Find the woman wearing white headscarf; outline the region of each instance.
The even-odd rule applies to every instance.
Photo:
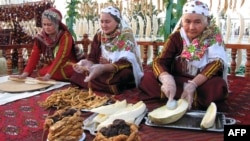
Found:
[[[132,30],[121,16],[119,9],[112,6],[109,6],[101,10],[100,18],[100,22],[101,28],[95,35],[93,41],[91,45],[91,49],[90,53],[87,58],[80,61],[73,67],[76,72],[71,78],[71,82],[76,84],[84,88],[88,88],[88,82],[92,81],[91,82],[91,89],[96,90],[107,92],[114,94],[119,94],[123,90],[127,88],[137,87],[138,86],[143,75],[142,67],[140,59],[140,52],[133,34]],[[90,73],[86,75],[85,71]]]
[[[174,99],[183,98],[187,100],[189,104],[189,109],[191,109],[192,105],[198,108],[205,108],[212,102],[218,102],[225,99],[228,95],[227,78],[227,56],[220,31],[213,20],[210,21],[209,16],[209,7],[204,3],[197,0],[189,1],[184,5],[180,28],[175,31],[167,40],[161,53],[153,62],[153,73],[145,73],[140,86],[142,90],[151,95],[156,94],[160,95],[161,94],[168,98],[170,101]]]

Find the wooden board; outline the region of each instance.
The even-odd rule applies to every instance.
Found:
[[[16,81],[8,80],[8,81],[0,83],[0,91],[8,92],[13,93],[25,92],[29,91],[33,91],[43,89],[51,86],[54,84],[43,84],[39,83],[33,84],[28,84],[23,81]]]

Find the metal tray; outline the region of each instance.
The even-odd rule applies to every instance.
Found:
[[[162,127],[171,128],[186,129],[199,130],[206,131],[223,132],[224,130],[224,125],[231,125],[236,123],[236,120],[232,118],[225,117],[225,116],[223,113],[217,112],[215,123],[211,128],[205,129],[200,128],[200,124],[204,115],[206,111],[189,111],[180,119],[177,121],[173,123],[167,124],[156,124],[152,122],[151,121],[148,117],[145,117],[146,121],[145,120],[145,124],[149,126]]]
[[[84,126],[83,127],[84,130],[87,130],[91,133],[89,134],[96,135],[97,131],[96,129],[98,125],[98,123],[94,122],[93,121],[94,117],[98,115],[98,113],[95,113],[93,114],[83,121]],[[148,109],[146,109],[142,114],[135,119],[134,124],[139,125],[145,116],[148,112]]]

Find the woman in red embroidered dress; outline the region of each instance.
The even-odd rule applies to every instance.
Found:
[[[131,29],[121,16],[120,11],[114,7],[110,6],[101,10],[100,19],[101,24],[101,28],[95,35],[92,42],[91,47],[91,51],[87,58],[78,62],[74,67],[74,70],[77,72],[70,78],[71,82],[80,86],[84,88],[88,88],[88,82],[91,81],[91,89],[95,90],[107,92],[113,94],[119,94],[122,90],[138,86],[143,75],[139,49],[135,40],[133,33]],[[90,73],[86,76],[86,72]]]
[[[183,15],[181,21],[181,25],[167,40],[161,53],[153,62],[153,72],[149,72],[145,73],[140,86],[142,90],[153,97],[161,96],[165,96],[171,101],[174,99],[183,98],[187,100],[189,104],[189,110],[193,106],[196,108],[205,108],[212,102],[218,102],[225,99],[228,95],[227,76],[227,56],[220,32],[213,20],[209,22],[209,10],[207,5],[197,0],[186,2],[183,8]]]
[[[38,66],[37,79],[46,81],[52,79],[62,81],[68,81],[74,71],[71,64],[77,62],[75,53],[74,48],[74,41],[72,36],[65,25],[61,22],[62,18],[61,12],[54,8],[51,8],[44,11],[42,15],[42,32],[37,34],[35,37],[33,48],[27,64],[22,74],[20,75],[12,75],[9,77],[15,77],[23,79],[32,74],[33,70],[35,70]]]

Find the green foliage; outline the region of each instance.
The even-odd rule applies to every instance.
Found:
[[[77,37],[75,32],[74,31],[73,27],[76,22],[76,18],[77,20],[80,16],[78,12],[77,13],[78,5],[81,2],[78,0],[70,0],[70,2],[67,2],[67,6],[66,7],[67,11],[66,18],[66,24],[69,30],[73,36],[76,41],[77,39]]]
[[[239,70],[238,68],[235,72],[236,75],[245,75],[245,66],[241,65],[240,65]],[[231,73],[231,70],[229,66],[228,69],[228,73]]]
[[[166,5],[166,13],[164,25],[165,26],[161,27],[160,32],[161,35],[165,35],[164,36],[165,41],[172,32],[177,23],[182,15],[182,8],[186,1],[187,0],[177,0],[177,3],[174,3],[173,0],[164,0],[164,4]]]

